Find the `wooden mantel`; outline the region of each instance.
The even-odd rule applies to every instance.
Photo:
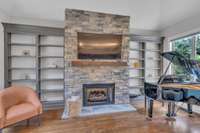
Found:
[[[73,60],[72,62],[72,66],[77,66],[81,67],[86,66],[128,66],[127,62],[120,61],[116,60]]]

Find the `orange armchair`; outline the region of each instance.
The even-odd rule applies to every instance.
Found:
[[[13,86],[0,91],[0,133],[1,133],[2,129],[8,126],[16,123],[21,121],[29,119],[35,116],[39,116],[42,112],[42,105],[39,100],[36,94],[31,88],[22,86]]]

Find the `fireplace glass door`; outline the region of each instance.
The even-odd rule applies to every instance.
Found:
[[[83,105],[86,106],[98,105],[109,104],[113,104],[114,102],[114,92],[115,84],[84,84],[83,87]]]

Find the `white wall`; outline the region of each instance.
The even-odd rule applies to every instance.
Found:
[[[168,27],[164,29],[161,33],[161,34],[165,36],[169,39],[172,39],[183,36],[197,32],[200,32],[200,14],[196,15],[192,17],[186,19],[182,21],[177,23],[174,25]]]
[[[182,21],[186,20],[187,18],[191,18],[191,17],[200,13],[200,7],[199,9],[200,1],[198,0],[161,0],[161,11],[160,22],[160,26],[161,30],[166,28],[167,27],[174,25],[181,22]]]

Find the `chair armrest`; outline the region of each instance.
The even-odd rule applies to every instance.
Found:
[[[3,101],[3,97],[0,91],[0,128],[3,128],[4,126],[5,114],[5,110]]]
[[[40,102],[38,97],[36,93],[32,90],[31,91],[27,96],[26,101],[27,102],[29,102],[30,103],[37,108],[39,114],[41,114],[43,111],[41,102]]]

